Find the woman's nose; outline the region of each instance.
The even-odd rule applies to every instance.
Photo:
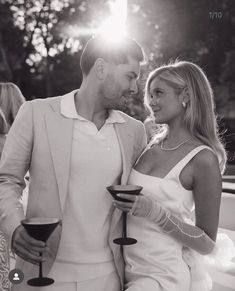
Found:
[[[158,104],[159,100],[159,98],[152,96],[150,98],[150,105],[152,106],[153,104],[153,106]]]

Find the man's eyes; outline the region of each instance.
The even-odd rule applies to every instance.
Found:
[[[130,81],[135,80],[137,81],[137,76],[133,75],[126,75],[128,80]]]

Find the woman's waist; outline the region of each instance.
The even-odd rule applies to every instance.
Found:
[[[138,241],[137,237],[137,244],[130,247],[124,247],[124,258],[126,267],[126,271],[132,272],[133,273],[144,272],[147,274],[151,271],[155,272],[159,272],[160,269],[165,273],[170,270],[174,271],[175,268],[181,264],[185,265],[182,256],[182,245],[176,241],[170,238],[164,238],[159,236],[158,239],[152,240],[152,244],[148,242],[144,241]]]
[[[149,255],[158,254],[164,252],[168,252],[173,250],[173,253],[178,252],[176,253],[182,252],[182,244],[173,238],[170,234],[166,233],[158,226],[152,222],[148,222],[144,224],[138,223],[128,228],[128,236],[136,239],[138,242],[130,247],[124,247],[124,251],[127,255],[134,256],[137,254],[144,255]]]

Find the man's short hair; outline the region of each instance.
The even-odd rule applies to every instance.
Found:
[[[84,75],[88,75],[95,62],[99,58],[101,58],[108,62],[116,64],[124,64],[128,62],[128,57],[131,57],[135,59],[140,62],[144,62],[144,54],[142,49],[140,45],[134,40],[130,38],[123,38],[120,42],[116,43],[108,40],[99,36],[90,39],[87,43],[82,53],[80,60],[80,64],[83,74]]]

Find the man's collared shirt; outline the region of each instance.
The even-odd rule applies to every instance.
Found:
[[[110,185],[119,184],[122,171],[122,158],[119,143],[114,126],[115,123],[123,123],[125,121],[117,111],[111,110],[109,116],[99,131],[94,123],[86,119],[77,113],[74,100],[74,94],[62,98],[61,103],[61,113],[64,117],[74,119],[73,138],[72,142],[70,171],[68,187],[68,192],[63,215],[63,224],[61,240],[55,263],[52,268],[51,275],[58,281],[81,281],[91,279],[111,273],[115,270],[113,258],[108,242],[108,236],[112,211],[113,211],[112,198],[105,188]]]

